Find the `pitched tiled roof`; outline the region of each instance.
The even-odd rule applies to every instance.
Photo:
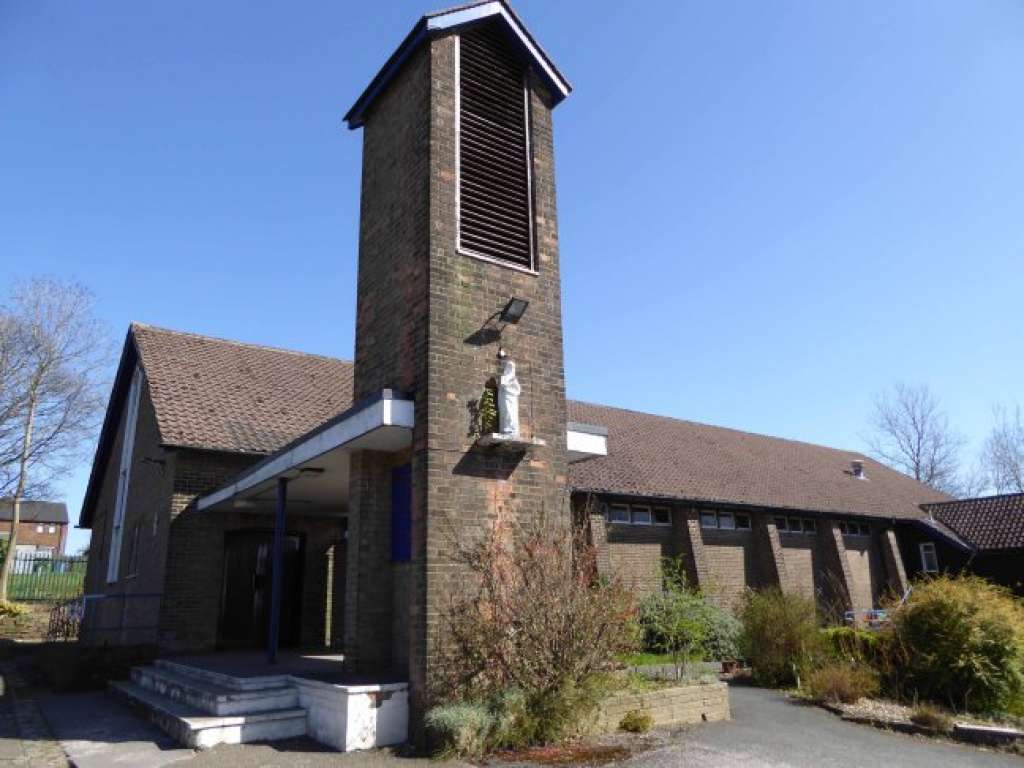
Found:
[[[966,499],[924,505],[924,510],[975,548],[981,550],[1015,548],[1024,548],[1024,493]]]
[[[23,500],[20,506],[19,515],[20,520],[24,522],[67,524],[68,518],[66,505],[62,502],[37,501],[33,500]],[[10,498],[0,499],[0,521],[11,521],[13,514],[13,502]]]
[[[587,459],[570,466],[569,481],[572,488],[631,496],[645,496],[885,517],[922,517],[921,503],[947,500],[944,496],[860,454],[626,410],[569,401],[569,421],[601,425],[608,429],[609,456]],[[352,364],[348,361],[234,342],[135,324],[131,329],[153,400],[163,444],[229,452],[272,453],[351,406]],[[850,470],[850,459],[864,460],[868,480],[854,479]],[[83,525],[90,519],[88,496],[83,508]],[[125,389],[125,370],[116,389]]]
[[[166,445],[245,453],[269,453],[351,406],[353,363],[333,358],[252,345],[133,324],[132,330],[155,409],[161,440]]]
[[[570,466],[570,482],[576,489],[631,495],[731,503],[892,518],[921,518],[920,504],[949,498],[859,453],[621,409],[569,401],[569,420],[602,425],[608,428],[608,456],[586,459]],[[854,458],[864,462],[866,480],[852,475],[851,462]]]

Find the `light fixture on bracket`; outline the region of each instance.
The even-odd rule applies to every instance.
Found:
[[[500,313],[499,318],[503,323],[510,324],[517,324],[525,313],[529,303],[528,301],[517,297],[511,297]]]

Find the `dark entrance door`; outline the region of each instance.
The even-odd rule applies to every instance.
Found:
[[[242,531],[226,533],[221,613],[218,646],[225,648],[262,648],[266,646],[268,636],[272,574],[272,531]],[[286,535],[284,541],[284,561],[280,637],[281,647],[298,645],[300,637],[302,541],[299,535]]]

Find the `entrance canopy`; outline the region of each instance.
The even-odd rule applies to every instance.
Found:
[[[414,422],[413,402],[392,390],[383,390],[379,395],[357,404],[241,473],[229,484],[198,499],[197,506],[200,511],[250,510],[271,513],[275,508],[278,479],[288,479],[288,505],[293,511],[304,514],[340,515],[346,513],[349,491],[349,463],[352,450],[396,452],[410,447]]]

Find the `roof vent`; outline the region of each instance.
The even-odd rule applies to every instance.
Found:
[[[862,479],[867,479],[864,470],[864,461],[856,459],[851,461],[852,474],[855,478]]]

